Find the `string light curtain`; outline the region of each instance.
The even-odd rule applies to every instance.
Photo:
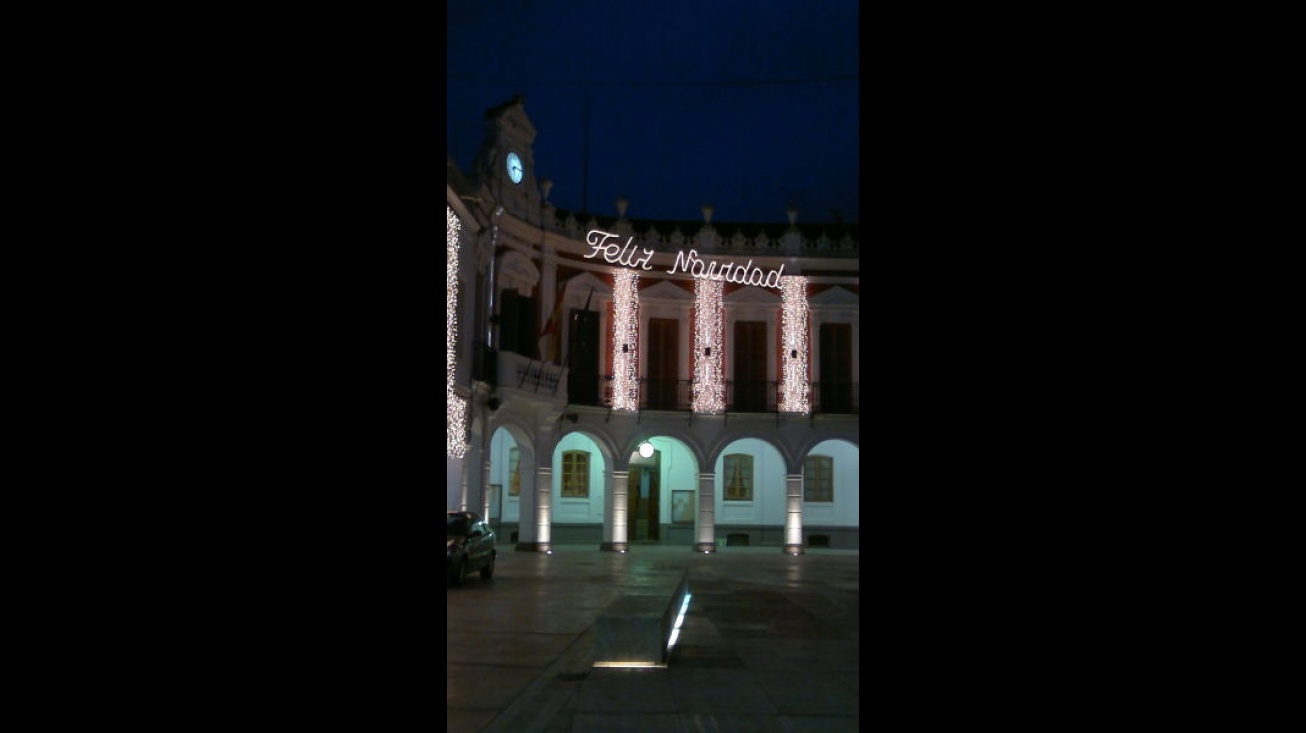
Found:
[[[638,382],[637,359],[638,333],[638,275],[636,271],[622,268],[614,271],[613,354],[613,409],[621,411],[636,411],[638,407]]]
[[[803,276],[783,276],[782,280],[782,340],[783,348],[782,361],[781,412],[810,415],[810,406],[808,376],[808,323],[807,278]]]
[[[466,423],[467,401],[454,392],[457,353],[456,349],[459,257],[461,222],[452,209],[447,206],[446,312],[447,316],[446,337],[446,351],[447,445],[447,455],[451,458],[462,458],[466,451]]]
[[[724,282],[718,279],[695,279],[695,310],[693,402],[692,408],[694,412],[716,414],[724,412],[723,353],[723,313],[722,302]]]

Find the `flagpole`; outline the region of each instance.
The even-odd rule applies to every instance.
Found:
[[[567,352],[562,367],[562,371],[566,372],[569,368],[571,358],[574,352],[574,344],[576,337],[576,332],[575,328],[569,328],[569,343]],[[588,313],[592,297],[595,288],[592,287],[585,304],[583,311]],[[555,383],[554,392],[556,395],[557,387]]]

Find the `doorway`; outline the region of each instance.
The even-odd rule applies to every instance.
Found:
[[[852,333],[850,324],[822,323],[819,332],[820,358],[820,371],[819,375],[820,393],[819,409],[823,412],[854,412],[852,365]]]
[[[735,325],[733,402],[732,409],[736,411],[759,412],[768,410],[767,357],[766,333],[767,323],[763,321],[737,321]]]
[[[644,541],[655,542],[660,541],[660,465],[661,451],[655,450],[653,456],[630,466],[628,485],[629,511],[631,522],[627,532],[632,541]]]
[[[569,369],[568,382],[568,398],[572,403],[584,405],[600,405],[599,352],[599,312],[573,309],[570,334],[571,341],[566,358]]]
[[[675,319],[650,318],[649,323],[648,343],[646,409],[673,410],[680,408],[677,403],[679,352],[679,321]]]

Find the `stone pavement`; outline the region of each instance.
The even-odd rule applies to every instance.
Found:
[[[809,548],[804,555],[788,556],[777,547],[723,547],[709,556],[681,547],[636,544],[625,555],[587,546],[555,546],[552,555],[501,549],[494,578],[488,582],[473,574],[461,588],[447,588],[447,731],[461,733],[563,733],[682,732],[835,733],[859,730],[859,551]],[[686,569],[692,601],[665,668],[633,669],[594,668],[595,620],[606,605],[624,593],[671,592]]]

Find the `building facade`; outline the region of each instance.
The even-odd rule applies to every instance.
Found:
[[[615,217],[578,219],[548,203],[551,182],[535,180],[534,129],[519,97],[486,112],[486,137],[469,174],[447,160],[447,508],[479,510],[516,549],[547,552],[557,544],[590,544],[621,553],[644,542],[677,545],[709,553],[724,545],[772,546],[795,555],[810,546],[859,548],[860,469],[859,254],[856,226],[800,226],[792,208],[786,223],[717,224],[710,206],[703,206],[701,222],[635,222],[625,218],[627,201],[615,201]]]

